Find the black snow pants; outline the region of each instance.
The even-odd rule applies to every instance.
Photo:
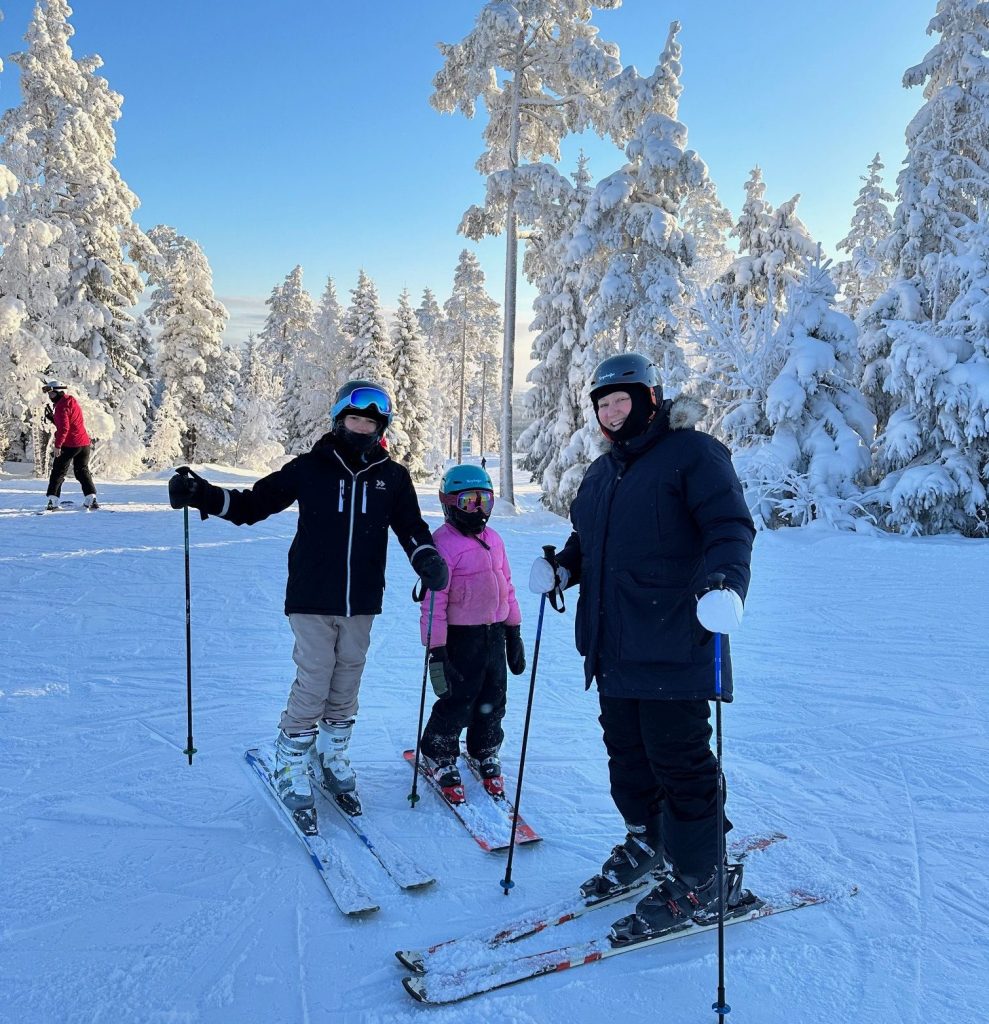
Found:
[[[89,470],[89,460],[92,446],[87,445],[80,447],[62,447],[60,455],[54,457],[46,497],[59,497],[70,463],[72,466],[74,475],[81,487],[84,496],[96,495],[96,488]]]
[[[497,752],[503,740],[502,721],[506,709],[507,675],[504,623],[487,625],[465,626],[449,625],[447,632],[447,653],[452,666],[464,677],[462,682],[449,683],[449,692],[435,701],[422,738],[421,751],[433,759],[459,756],[460,733],[466,728],[466,744],[469,755],[479,759]]]
[[[710,705],[705,700],[649,700],[599,696],[604,741],[608,752],[611,793],[616,806],[628,824],[647,825],[647,834],[662,841],[669,861],[680,875],[702,880],[710,877],[717,864],[717,760],[711,749]],[[725,818],[725,832],[732,827]]]

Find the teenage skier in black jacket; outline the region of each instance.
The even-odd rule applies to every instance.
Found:
[[[358,693],[374,616],[380,613],[384,588],[388,528],[393,530],[427,588],[438,591],[447,584],[448,568],[434,547],[407,469],[390,458],[380,442],[392,417],[392,401],[381,387],[368,380],[351,380],[341,388],[332,409],[332,429],[308,451],[243,491],[216,487],[184,466],[169,481],[170,502],[174,508],[190,506],[238,525],[252,525],[298,502],[298,527],[289,552],[285,607],[295,638],[293,657],[298,668],[275,743],[275,781],[280,796],[290,811],[309,811],[314,804],[307,769],[314,748],[324,783],[347,811],[359,813],[355,776],[347,753],[358,706]]]
[[[664,401],[656,367],[642,355],[630,353],[608,358],[596,369],[590,393],[601,429],[613,446],[589,467],[570,509],[573,531],[554,566],[540,557],[533,565],[529,587],[538,594],[579,583],[575,630],[577,648],[585,659],[585,683],[597,682],[613,800],[626,821],[628,836],[584,889],[600,894],[672,864],[673,875],[638,904],[637,914],[616,923],[616,935],[627,938],[662,931],[676,922],[675,905],[691,913],[717,905],[717,762],[712,752],[709,701],[714,695],[714,631],[726,633],[739,622],[748,585],[754,528],[728,450],[714,438],[692,428],[703,408],[689,400]],[[723,659],[723,699],[731,700],[731,664],[725,637]],[[729,901],[740,890],[741,869],[730,874]]]

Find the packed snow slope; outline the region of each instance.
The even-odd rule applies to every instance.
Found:
[[[512,894],[503,895],[504,855],[485,854],[429,790],[413,811],[403,749],[414,744],[422,664],[411,568],[393,541],[385,609],[374,628],[353,752],[365,805],[386,819],[392,836],[439,878],[430,890],[400,892],[342,822],[327,820],[333,842],[380,900],[381,910],[369,919],[345,919],[243,759],[244,748],[272,738],[293,675],[291,634],[282,610],[286,555],[295,524],[294,509],[249,529],[191,516],[192,615],[196,756],[186,759],[183,515],[167,508],[165,475],[99,487],[107,511],[31,515],[43,502],[44,482],[0,475],[0,598],[4,624],[0,673],[0,856],[3,896],[0,918],[0,1020],[28,1024],[167,1022],[198,1024],[436,1021],[593,1024],[612,1019],[673,1024],[712,1019],[718,972],[715,936],[703,935],[535,980],[450,1007],[420,1007],[404,993],[394,949],[427,945],[566,894],[595,870],[624,831],[610,802],[594,692],[585,694],[573,641],[573,598],[563,616],[546,610],[521,810],[545,841],[516,851]],[[752,858],[746,875],[751,888],[860,886],[857,897],[728,930],[727,992],[733,1024],[960,1024],[981,1019],[987,967],[986,617],[989,543],[950,538],[916,540],[807,530],[760,535],[744,625],[734,639],[737,699],[724,713],[730,815],[739,833],[781,829],[790,840]],[[538,507],[533,489],[522,484],[518,514],[500,505],[491,523],[503,534],[519,588],[530,665],[539,603],[525,588],[529,563],[545,543],[563,544],[567,524]],[[529,674],[511,681],[504,757],[514,792]],[[619,906],[527,940],[532,952],[593,935],[626,910]],[[204,467],[214,481],[245,487],[248,473]],[[433,488],[422,488],[422,505],[431,524],[442,521]]]

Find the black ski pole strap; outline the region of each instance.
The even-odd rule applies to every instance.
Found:
[[[563,595],[563,591],[558,582],[557,582],[553,589],[547,593],[547,597],[554,610],[561,613],[565,611],[565,603]],[[543,556],[553,569],[555,575],[559,565],[556,555],[556,550],[554,545],[543,545]]]
[[[412,589],[412,598],[415,603],[421,603],[424,599],[426,587],[421,579],[418,578]]]

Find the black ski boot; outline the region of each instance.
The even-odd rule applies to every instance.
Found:
[[[476,768],[485,789],[492,797],[499,798],[504,797],[504,780],[502,774],[501,764],[497,750],[490,750],[475,756],[470,754],[469,759]]]
[[[611,930],[612,945],[627,945],[686,928],[693,924],[708,925],[717,922],[720,906],[718,876],[716,872],[700,884],[692,879],[671,875],[666,878],[637,903],[635,913],[620,919],[613,924]],[[741,864],[727,864],[725,868],[725,884],[726,890],[725,919],[748,912],[760,903],[750,892],[742,888],[743,869]]]
[[[461,776],[454,757],[442,757],[434,760],[427,758],[427,763],[431,762],[430,767],[430,775],[439,787],[444,798],[451,804],[458,805],[466,803],[466,796]]]
[[[600,873],[587,880],[579,889],[584,899],[609,896],[627,887],[650,872],[660,873],[666,870],[665,852],[662,840],[657,836],[647,834],[644,826],[628,825],[629,830],[624,843],[613,848],[611,855],[605,862]]]

